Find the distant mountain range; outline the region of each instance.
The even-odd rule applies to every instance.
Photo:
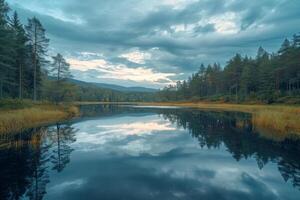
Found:
[[[74,79],[68,79],[68,81],[75,84],[80,86],[91,87],[95,87],[99,88],[115,90],[115,91],[128,92],[147,92],[151,93],[156,92],[159,90],[157,89],[142,87],[126,87],[118,85],[112,84],[101,83],[87,82],[82,81]]]

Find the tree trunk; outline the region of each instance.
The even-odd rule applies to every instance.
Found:
[[[59,87],[60,89],[59,85],[60,79],[60,74],[61,62],[59,59],[58,64],[57,79],[57,91],[58,89]],[[60,95],[58,91],[56,94],[56,105],[58,105],[60,100]]]
[[[22,99],[22,65],[20,62],[19,67],[19,99]]]
[[[34,73],[34,91],[33,100],[36,101],[37,99],[37,85],[36,81],[37,77],[37,63],[36,59],[37,60],[36,56],[37,52],[37,28],[35,23],[34,38],[34,53],[33,57]]]
[[[35,54],[33,60],[35,61],[33,62],[34,66],[34,91],[33,100],[36,101],[37,99],[37,94],[35,93],[37,93],[36,89],[37,91],[36,84],[36,77],[37,71],[36,67],[37,69],[36,65],[36,61]]]
[[[3,97],[3,82],[1,78],[0,83],[0,99],[4,98]]]
[[[238,101],[238,89],[236,85],[236,104]]]

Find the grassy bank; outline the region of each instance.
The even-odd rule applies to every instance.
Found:
[[[294,135],[296,134],[300,136],[300,106],[278,105],[253,105],[235,104],[213,103],[204,103],[200,102],[196,103],[190,102],[165,102],[161,103],[141,103],[141,105],[170,106],[174,106],[191,107],[195,108],[213,110],[232,111],[245,112],[253,114],[252,121],[253,125],[256,130],[263,132],[270,137],[279,138],[284,137],[288,135]]]
[[[79,112],[77,107],[69,105],[54,105],[47,103],[31,103],[33,102],[18,103],[20,102],[9,104],[6,102],[5,106],[0,107],[0,134],[5,133],[15,132],[19,132],[28,128],[36,127],[44,125],[50,124],[68,119],[76,116]]]

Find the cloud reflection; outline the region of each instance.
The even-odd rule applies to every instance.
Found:
[[[93,127],[90,126],[82,127],[77,134],[77,142],[73,145],[77,145],[81,151],[97,151],[102,150],[106,152],[109,148],[113,153],[126,153],[132,155],[138,155],[142,153],[145,153],[153,155],[157,155],[162,152],[166,152],[174,148],[174,144],[167,145],[160,147],[157,143],[151,141],[165,138],[177,137],[173,134],[163,134],[166,132],[178,131],[178,129],[168,121],[153,115],[149,116],[129,117],[120,118],[117,120],[101,120],[93,121]],[[93,133],[90,132],[92,128]]]

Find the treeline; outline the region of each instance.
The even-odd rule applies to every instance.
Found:
[[[277,53],[269,53],[259,46],[256,58],[253,58],[237,54],[227,62],[223,69],[218,63],[206,65],[208,66],[201,65],[199,71],[194,74],[187,80],[178,82],[176,86],[169,86],[160,91],[158,95],[160,100],[165,101],[203,100],[230,101],[236,102],[251,101],[262,101],[268,103],[284,101],[289,97],[299,100],[300,90],[300,35],[295,34],[291,40],[285,39]]]
[[[108,89],[96,87],[78,86],[74,87],[78,89],[72,90],[74,91],[74,95],[72,96],[72,100],[79,101],[92,101],[113,102],[136,102],[147,101],[149,102],[154,100],[155,93],[149,92],[124,92]]]

